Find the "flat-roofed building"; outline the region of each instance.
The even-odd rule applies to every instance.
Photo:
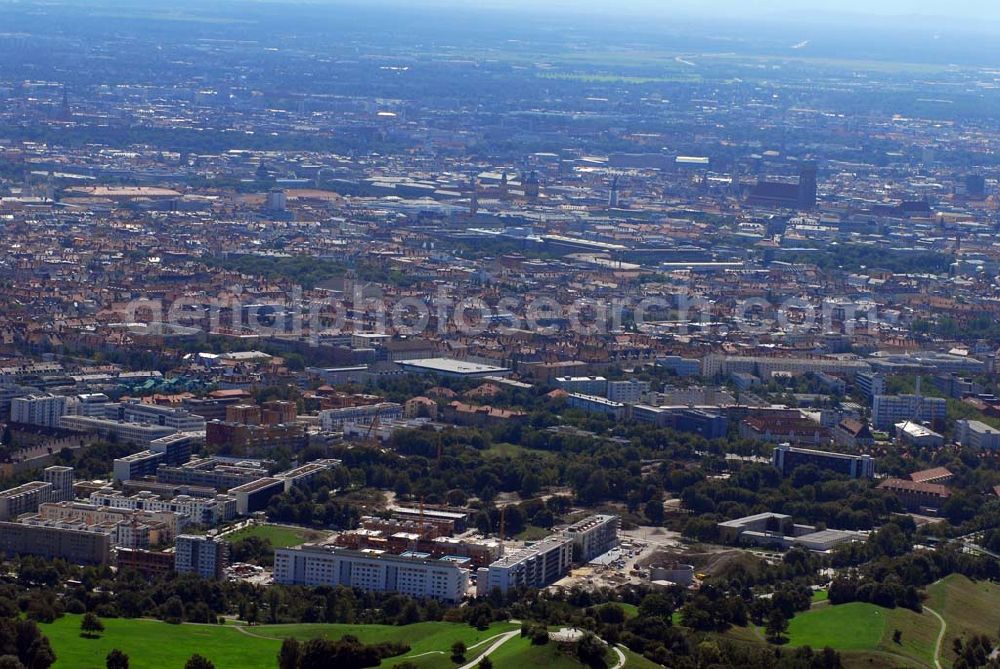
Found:
[[[412,552],[398,555],[378,550],[354,550],[324,545],[307,544],[298,547],[278,549],[275,553],[274,581],[286,585],[325,586],[341,586],[374,592],[395,592],[417,598],[429,598],[450,603],[458,603],[465,597],[469,581],[468,559],[431,558],[429,554]]]
[[[884,430],[890,430],[898,423],[908,421],[919,421],[932,424],[936,421],[943,421],[947,415],[947,401],[942,398],[934,398],[917,395],[875,395],[872,406],[872,422],[877,429]]]
[[[608,388],[608,380],[602,376],[566,376],[554,378],[554,385],[570,393],[579,393],[588,395],[603,396],[607,394]]]
[[[40,504],[53,500],[53,488],[51,483],[40,481],[33,481],[16,487],[0,492],[0,521],[12,520],[22,514],[36,512]]]
[[[895,434],[897,439],[901,442],[909,444],[913,446],[924,448],[937,448],[944,445],[945,440],[944,436],[918,423],[907,421],[895,424]]]
[[[969,448],[991,450],[1000,449],[1000,430],[978,420],[956,420],[955,440],[960,444]]]
[[[181,535],[177,537],[175,548],[175,570],[179,573],[193,573],[207,579],[221,580],[225,574],[225,570],[228,564],[228,544],[223,538],[203,535]]]
[[[649,381],[633,379],[623,380],[609,381],[607,389],[607,399],[626,404],[637,404],[644,400],[651,390],[651,385]]]
[[[587,562],[606,553],[618,545],[619,541],[618,534],[620,526],[620,518],[614,515],[598,514],[589,517],[571,525],[564,530],[565,535],[572,539],[574,546],[574,552],[577,553],[580,561]]]
[[[11,400],[11,422],[50,427],[58,427],[60,419],[68,412],[68,398],[64,396],[48,395],[30,395],[26,397],[19,397]]]
[[[718,527],[721,539],[725,542],[761,546],[770,548],[787,549],[797,545],[816,552],[828,552],[841,544],[866,541],[867,535],[861,532],[830,529],[818,529],[812,525],[795,524],[789,515],[777,513],[766,512],[718,523]]]
[[[229,489],[228,494],[236,498],[236,510],[239,515],[249,515],[257,511],[265,509],[273,498],[285,492],[285,481],[277,478],[266,477]]]
[[[67,415],[60,418],[60,428],[81,432],[96,433],[102,437],[112,439],[122,443],[134,444],[148,449],[151,443],[161,438],[174,434],[178,431],[171,427],[130,422],[94,417]]]
[[[415,521],[434,524],[446,530],[442,533],[449,535],[456,533],[461,533],[466,530],[470,516],[469,512],[435,508],[424,508],[397,506],[392,506],[388,510],[393,518],[405,521]]]
[[[592,413],[600,413],[611,417],[616,420],[620,420],[626,417],[628,412],[628,408],[625,404],[607,399],[603,397],[574,393],[570,393],[567,398],[567,404],[569,407]]]
[[[831,470],[848,476],[852,478],[874,478],[874,459],[868,455],[856,455],[793,447],[786,444],[780,444],[774,450],[772,456],[772,462],[786,477],[797,467],[805,465],[812,465],[820,469]]]
[[[573,551],[573,539],[565,535],[553,535],[528,547],[510,552],[478,572],[477,594],[483,596],[496,589],[505,592],[519,587],[536,588],[544,588],[565,576],[572,565]]]
[[[202,486],[225,490],[269,476],[267,470],[260,461],[250,460],[233,460],[215,457],[193,459],[178,467],[162,465],[157,469],[157,481],[161,483]]]
[[[237,514],[237,503],[234,496],[222,494],[209,498],[192,496],[183,494],[165,499],[152,492],[141,492],[128,496],[112,489],[103,489],[91,494],[90,501],[99,506],[122,509],[143,510],[155,512],[162,511],[170,511],[190,518],[190,522],[200,526],[210,527],[234,519]]]
[[[383,402],[378,403],[324,410],[319,412],[320,424],[324,430],[336,431],[343,430],[345,424],[350,423],[367,425],[374,421],[377,416],[379,420],[390,420],[402,418],[403,406],[397,403]]]
[[[416,374],[431,374],[443,377],[458,378],[479,378],[489,376],[499,376],[503,377],[511,375],[511,370],[507,368],[473,362],[465,360],[458,360],[442,357],[405,360],[400,360],[395,363],[405,372]]]
[[[155,475],[160,464],[164,462],[165,455],[151,450],[145,450],[120,458],[116,458],[113,462],[113,480],[118,481],[132,480]]]
[[[293,486],[305,486],[310,484],[319,476],[323,473],[329,471],[342,464],[341,460],[333,459],[322,459],[306,463],[306,464],[275,475],[275,478],[282,480],[285,485],[285,492],[290,491]]]
[[[726,376],[739,372],[753,374],[765,380],[769,379],[777,372],[785,372],[793,374],[817,373],[821,372],[829,374],[841,375],[852,379],[859,373],[871,371],[871,364],[862,360],[843,358],[828,358],[822,357],[808,358],[756,356],[729,356],[717,354],[710,354],[703,359],[702,372],[705,377]]]
[[[52,486],[51,497],[49,501],[65,501],[74,499],[74,468],[65,466],[51,466],[43,469],[43,480]]]
[[[687,359],[680,356],[665,356],[657,359],[656,364],[674,373],[680,377],[686,377],[699,376],[701,373],[701,360],[694,358]]]
[[[65,524],[80,524],[84,526],[104,526],[112,529],[112,541],[117,546],[139,548],[172,542],[178,531],[189,521],[189,517],[170,511],[154,511],[123,509],[99,506],[92,503],[63,501],[41,504],[35,516],[22,516],[19,522],[39,524],[44,524],[53,522]]]
[[[130,569],[147,576],[155,577],[168,575],[174,571],[175,565],[175,556],[173,552],[153,551],[149,550],[119,547],[116,552],[117,565],[119,570]]]
[[[114,420],[122,420],[126,422],[170,427],[179,432],[204,432],[206,422],[204,417],[191,413],[181,408],[142,403],[136,400],[132,400],[118,404],[111,404],[106,408],[105,417]]]
[[[61,527],[57,525],[32,525],[8,522],[0,522],[0,553],[8,557],[30,555],[51,559],[63,559],[71,563],[89,565],[103,565],[109,563],[111,556],[112,534],[109,529],[98,527],[82,529]]]

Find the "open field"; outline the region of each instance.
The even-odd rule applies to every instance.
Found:
[[[818,650],[827,647],[840,651],[846,667],[869,667],[888,666],[933,668],[934,649],[940,625],[935,617],[925,610],[921,615],[905,609],[885,609],[869,603],[854,602],[835,606],[825,603],[794,617],[790,622],[787,634],[789,647],[808,646]],[[733,628],[725,634],[732,640],[749,643],[764,643],[764,632],[760,627]],[[893,632],[898,629],[902,633],[900,643],[893,642]]]
[[[268,539],[274,548],[282,548],[299,545],[304,542],[321,538],[327,536],[327,533],[301,528],[277,525],[266,524],[262,525],[254,525],[225,536],[226,540],[232,543],[254,536],[264,539]]]
[[[796,616],[790,621],[788,633],[789,645],[796,646],[808,645],[816,649],[828,646],[837,650],[851,652],[874,653],[884,656],[900,656],[921,666],[933,666],[934,647],[940,626],[936,618],[926,612],[918,614],[906,609],[885,609],[869,603],[854,602],[835,606],[823,606]],[[902,633],[900,643],[893,642],[893,634],[898,628]]]
[[[515,637],[490,656],[495,669],[525,669],[529,667],[545,667],[549,669],[582,669],[583,665],[574,657],[562,652],[557,644],[551,643],[540,646],[533,646],[528,638]]]
[[[967,638],[973,634],[984,634],[994,639],[1000,624],[1000,609],[997,605],[1000,600],[1000,585],[987,581],[973,581],[961,575],[953,574],[927,587],[928,598],[925,603],[943,617],[947,624],[947,630],[942,645],[942,661],[945,666],[950,666],[956,657],[952,647],[953,639],[957,637]]]
[[[433,622],[404,626],[356,625],[283,625],[247,627],[232,625],[172,625],[153,620],[103,619],[106,630],[98,639],[87,639],[80,636],[80,616],[67,615],[51,624],[42,625],[43,633],[48,636],[57,655],[56,669],[102,669],[109,650],[117,648],[129,655],[132,669],[181,669],[191,654],[198,652],[213,661],[218,669],[273,669],[282,639],[289,636],[306,639],[323,636],[334,640],[351,633],[367,643],[391,640],[410,644],[411,650],[407,655],[387,659],[382,666],[390,667],[411,656],[430,653],[419,666],[429,669],[451,669],[454,665],[447,656],[451,646],[458,639],[471,646],[503,632],[519,628],[507,623],[494,624],[488,631],[479,631],[467,625]]]
[[[244,667],[248,669],[273,669],[280,645],[279,641],[246,636],[233,626],[187,625],[170,625],[159,621],[147,620],[103,619],[106,631],[97,639],[80,638],[80,616],[67,615],[53,623],[41,626],[44,634],[48,636],[57,657],[54,669],[102,669],[105,665],[105,658],[112,648],[118,648],[130,656],[130,667],[137,669],[182,669],[188,658],[196,652],[208,657],[220,669],[227,667]]]

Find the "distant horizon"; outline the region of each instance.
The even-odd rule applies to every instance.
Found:
[[[972,20],[978,22],[1000,22],[1000,5],[989,6],[972,0],[954,0],[945,5],[935,0],[880,0],[876,2],[857,0],[809,4],[793,0],[668,0],[622,0],[612,3],[605,0],[545,0],[541,3],[530,0],[479,0],[472,6],[464,0],[196,0],[187,0],[192,4],[209,10],[213,4],[228,5],[238,4],[259,5],[275,4],[304,5],[404,5],[410,8],[447,8],[467,10],[494,9],[540,13],[558,12],[606,15],[647,15],[655,17],[683,16],[705,18],[792,18],[801,19],[826,17],[915,18],[919,19]],[[175,7],[184,2],[158,0],[0,0],[0,4],[22,6],[39,5],[49,7],[61,4],[166,6]]]

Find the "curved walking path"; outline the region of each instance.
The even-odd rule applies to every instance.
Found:
[[[483,653],[470,662],[457,669],[474,669],[481,660],[497,650],[511,639],[520,635],[520,630],[514,630],[500,635]]]
[[[924,606],[923,608],[937,618],[941,625],[941,628],[938,635],[934,651],[934,662],[936,669],[942,669],[942,665],[940,661],[941,648],[947,629],[947,624],[943,617],[930,607]]]
[[[617,656],[618,660],[617,664],[610,669],[622,669],[625,665],[627,661],[627,658],[620,648],[616,646],[611,646],[612,649]]]

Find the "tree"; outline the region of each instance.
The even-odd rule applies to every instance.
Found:
[[[29,669],[47,669],[57,660],[54,652],[47,637],[41,636],[39,632],[39,636],[33,640],[28,648],[26,663]]]
[[[663,502],[659,498],[655,498],[648,501],[644,508],[644,514],[651,523],[656,526],[662,525],[665,517]]]
[[[93,612],[88,612],[83,617],[81,621],[81,635],[88,638],[96,638],[105,628],[100,619]]]
[[[296,639],[292,638],[286,638],[283,642],[278,657],[278,669],[298,669],[302,654],[302,650],[300,642]]]
[[[185,665],[185,669],[215,669],[214,664],[206,658],[198,654],[193,654],[188,660]]]
[[[577,644],[576,653],[579,660],[588,667],[595,668],[602,668],[607,666],[606,657],[608,650],[607,645],[591,633],[587,633]]]
[[[490,660],[488,656],[484,656],[477,665],[478,669],[493,669],[493,664],[491,660]]]
[[[118,649],[112,649],[106,659],[106,669],[129,669],[129,659],[127,655]]]
[[[461,641],[456,641],[451,648],[451,658],[456,664],[464,662],[467,649],[466,645]]]
[[[20,661],[15,655],[5,655],[0,657],[0,669],[25,669],[24,665]]]
[[[771,610],[767,620],[765,631],[768,641],[778,644],[783,643],[787,640],[784,635],[788,628],[788,620],[780,609],[776,608]]]

